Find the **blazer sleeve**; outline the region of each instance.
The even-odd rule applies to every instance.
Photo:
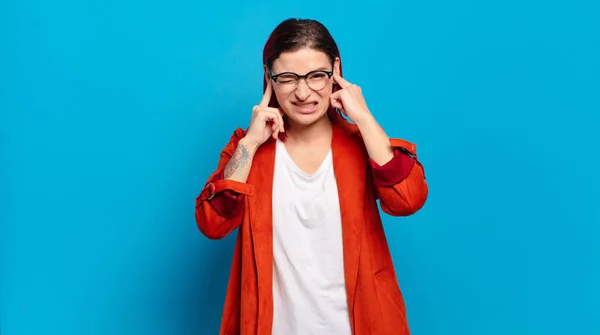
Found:
[[[425,176],[423,165],[419,162],[416,151],[416,145],[402,139],[393,138],[389,139],[394,151],[394,157],[388,162],[381,166],[369,158],[369,163],[372,173],[372,179],[376,194],[380,201],[380,205],[383,211],[388,214],[394,216],[406,216],[414,214],[424,206],[428,195],[428,187]]]
[[[205,236],[211,239],[222,239],[241,224],[245,203],[245,197],[252,195],[253,188],[250,184],[224,179],[224,169],[236,150],[239,141],[244,135],[242,129],[237,129],[231,137],[230,141],[221,152],[217,168],[210,176],[206,182],[202,190],[196,199],[195,210],[195,217],[198,228]]]

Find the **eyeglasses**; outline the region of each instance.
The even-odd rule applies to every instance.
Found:
[[[273,75],[269,69],[270,78],[275,82],[276,89],[283,93],[290,93],[296,89],[300,80],[304,78],[309,88],[316,91],[320,90],[327,86],[329,79],[333,76],[333,71],[318,70],[312,71],[304,75],[299,75],[292,72],[286,72]]]

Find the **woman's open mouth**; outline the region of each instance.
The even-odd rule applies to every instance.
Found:
[[[299,113],[308,114],[315,112],[317,110],[318,102],[314,102],[300,103],[295,102],[291,103],[295,106],[295,108]]]

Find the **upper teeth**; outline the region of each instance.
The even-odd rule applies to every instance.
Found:
[[[303,107],[308,107],[313,106],[317,103],[307,103],[305,104],[297,104],[298,106]]]

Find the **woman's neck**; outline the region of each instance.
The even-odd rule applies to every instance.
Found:
[[[289,131],[286,129],[288,139],[291,140],[296,144],[305,144],[309,145],[324,142],[330,142],[332,137],[332,123],[326,113],[325,115],[315,122],[309,125],[305,125],[293,124],[289,126]]]

